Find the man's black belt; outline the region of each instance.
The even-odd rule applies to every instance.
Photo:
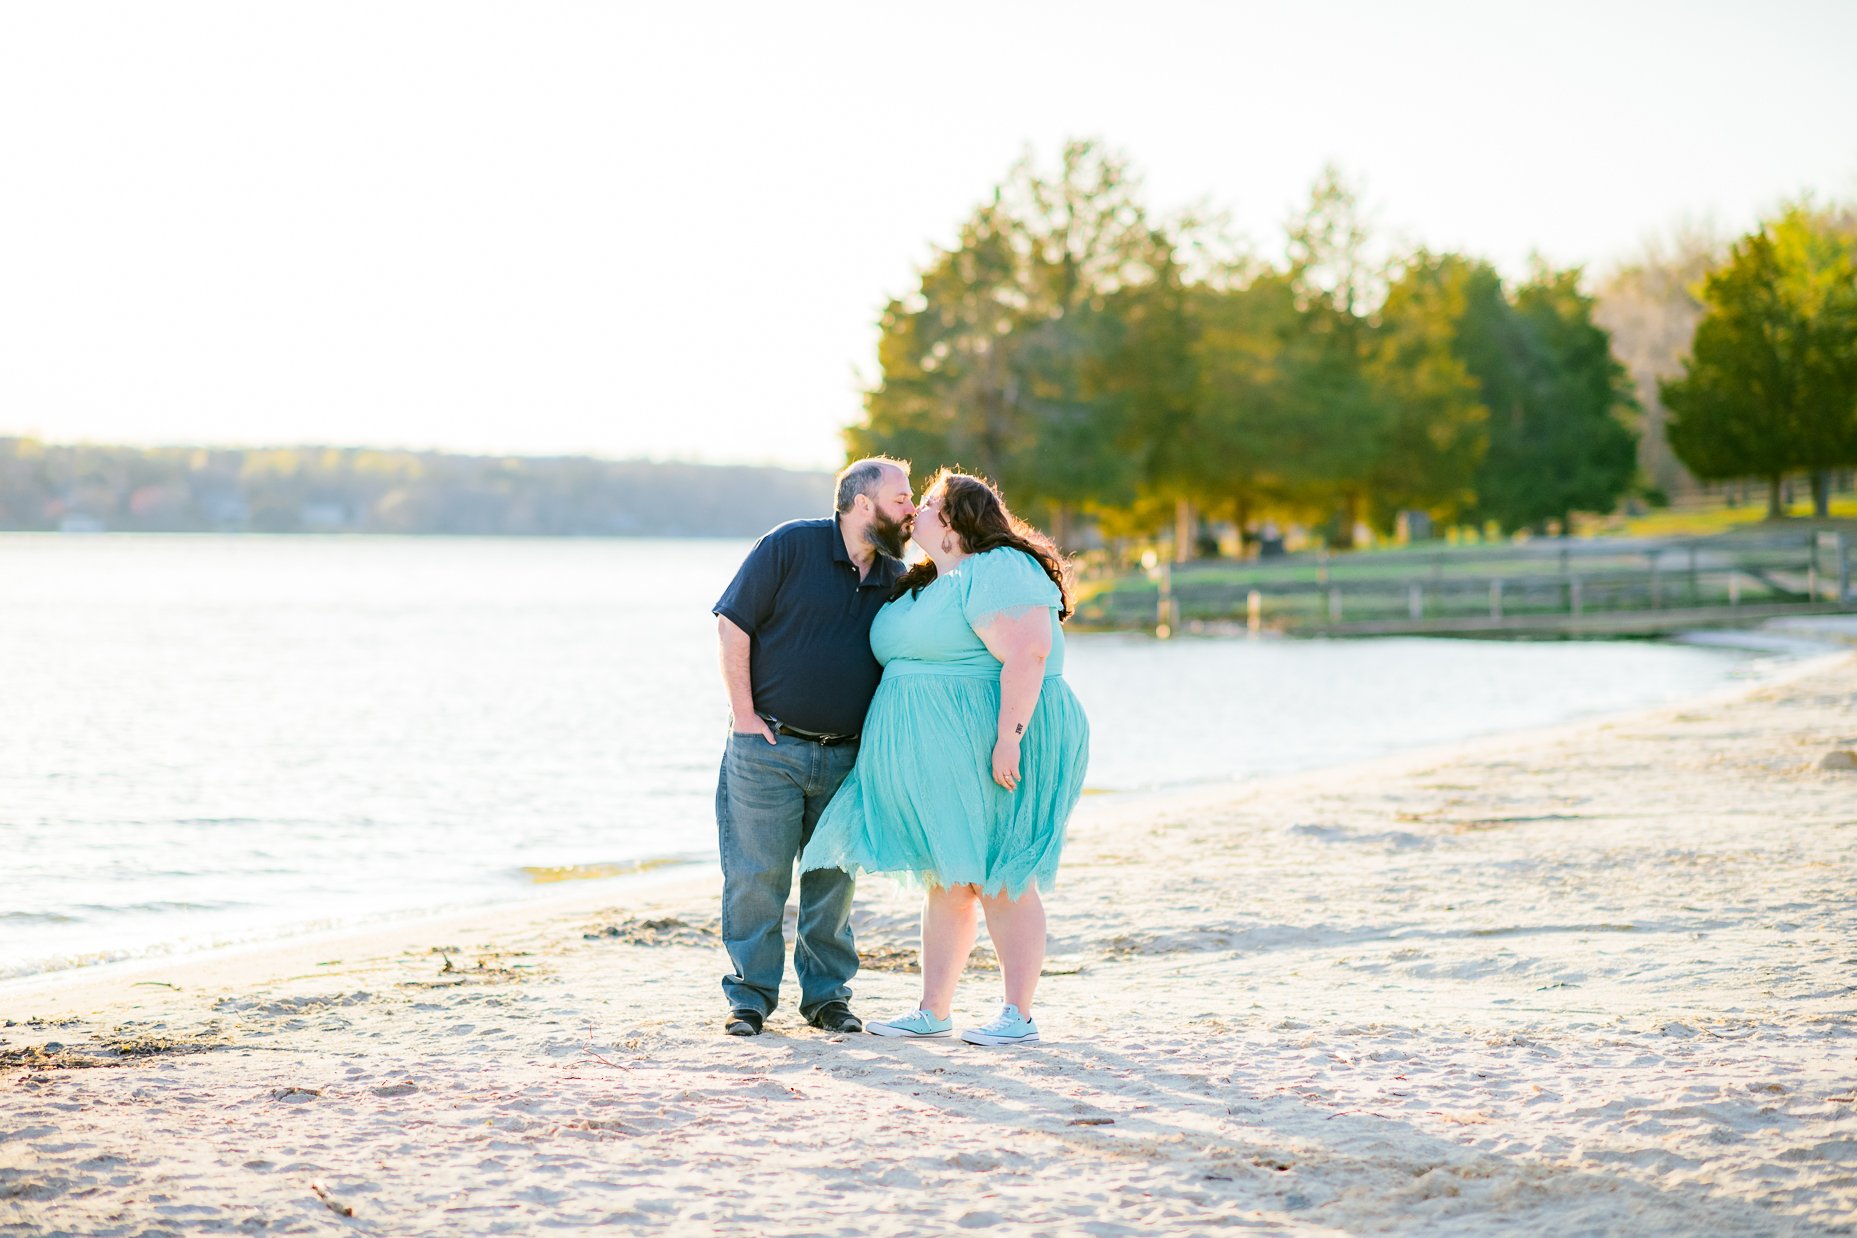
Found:
[[[769,724],[776,733],[816,743],[828,747],[855,741],[858,737],[857,733],[842,734],[817,732],[795,727],[767,715],[761,715],[762,719]]]

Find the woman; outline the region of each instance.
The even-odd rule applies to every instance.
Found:
[[[922,997],[919,1009],[892,1021],[867,1023],[866,1030],[881,1037],[944,1038],[952,1034],[951,1000],[977,933],[976,912],[982,910],[1005,978],[1005,1004],[997,1019],[962,1033],[962,1040],[987,1046],[1037,1042],[1032,1003],[1045,952],[1046,920],[1039,892],[1053,885],[1068,817],[1079,797],[1087,761],[1088,727],[1082,708],[1062,678],[1064,644],[1060,623],[1071,611],[1062,562],[1049,539],[1012,515],[989,482],[945,469],[930,481],[914,519],[912,538],[928,557],[905,574],[872,625],[870,645],[885,670],[865,721],[857,764],[823,813],[800,867],[900,873],[920,880],[927,890],[922,919]]]

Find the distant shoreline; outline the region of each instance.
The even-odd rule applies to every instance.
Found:
[[[754,536],[785,520],[830,509],[832,473],[770,466],[720,465],[573,456],[492,456],[409,450],[304,446],[280,448],[144,447],[91,444],[51,444],[0,435],[0,530],[12,532],[297,533],[541,536]]]

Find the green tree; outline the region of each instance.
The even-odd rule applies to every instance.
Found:
[[[1578,270],[1554,271],[1541,267],[1510,297],[1499,276],[1488,264],[1454,257],[1444,264],[1443,277],[1460,284],[1462,299],[1456,346],[1489,409],[1488,448],[1473,480],[1477,498],[1471,513],[1479,520],[1494,520],[1507,532],[1557,521],[1568,532],[1574,511],[1609,511],[1629,489],[1636,469],[1636,436],[1628,421],[1636,408],[1628,374],[1611,355],[1609,335],[1593,321],[1592,299],[1580,291]]]
[[[1179,432],[1163,444],[1164,477],[1205,510],[1228,510],[1241,534],[1256,511],[1297,503],[1317,485],[1308,470],[1316,449],[1315,427],[1293,401],[1291,350],[1301,336],[1301,321],[1290,282],[1279,272],[1265,272],[1241,287],[1196,287],[1189,292],[1191,393]]]
[[[914,294],[891,302],[881,321],[878,385],[866,395],[864,420],[845,434],[850,454],[893,453],[922,462],[957,462],[995,478],[1016,504],[1054,514],[1060,540],[1068,511],[1088,503],[1131,501],[1147,462],[1132,428],[1140,405],[1181,384],[1154,371],[1158,336],[1177,326],[1178,276],[1167,235],[1148,220],[1124,161],[1089,142],[1067,144],[1056,176],[1046,178],[1026,159],[961,229],[958,243],[929,263]]]
[[[1702,293],[1707,312],[1698,328],[1685,374],[1662,385],[1663,399],[1675,415],[1669,429],[1672,449],[1697,476],[1713,479],[1762,475],[1769,483],[1769,516],[1782,515],[1781,484],[1786,471],[1812,470],[1815,513],[1823,517],[1829,505],[1825,471],[1857,462],[1857,254],[1850,231],[1828,215],[1797,207],[1735,243],[1726,264],[1706,277]]]
[[[1488,446],[1488,413],[1478,386],[1455,348],[1457,328],[1463,312],[1463,289],[1458,281],[1440,278],[1435,262],[1422,253],[1410,262],[1389,289],[1373,334],[1367,373],[1379,405],[1379,438],[1367,479],[1379,525],[1389,526],[1400,509],[1423,509],[1441,522],[1453,521],[1475,505],[1475,478]]]
[[[1390,285],[1386,267],[1372,257],[1372,242],[1352,188],[1331,168],[1313,186],[1307,207],[1289,225],[1286,269],[1254,273],[1242,286],[1193,290],[1195,392],[1191,441],[1177,472],[1199,502],[1227,504],[1241,528],[1257,507],[1336,514],[1338,540],[1347,543],[1357,522],[1388,528],[1401,508],[1422,508],[1448,520],[1471,500],[1470,480],[1483,449],[1485,412],[1462,362],[1451,350],[1456,302],[1421,264],[1409,263]]]
[[[1345,545],[1358,523],[1389,529],[1399,509],[1418,508],[1450,520],[1471,503],[1471,478],[1484,451],[1486,414],[1475,385],[1452,346],[1459,299],[1455,288],[1439,280],[1425,254],[1395,266],[1378,258],[1355,192],[1332,167],[1318,179],[1304,213],[1289,225],[1287,280],[1300,327],[1286,339],[1279,360],[1281,392],[1274,404],[1297,430],[1284,438],[1299,461],[1290,489],[1305,500],[1339,505],[1340,539]]]
[[[1123,287],[1106,299],[1103,320],[1114,333],[1099,372],[1101,389],[1117,402],[1116,418],[1121,437],[1114,447],[1127,469],[1118,486],[1100,491],[1090,506],[1099,516],[1107,510],[1171,506],[1199,500],[1198,485],[1205,448],[1195,434],[1198,408],[1196,339],[1201,329],[1193,310],[1194,289],[1188,286],[1183,272],[1169,255],[1157,261],[1153,279]],[[1168,247],[1168,238],[1157,234],[1153,241],[1157,255]]]
[[[1338,543],[1350,546],[1354,528],[1366,521],[1373,470],[1385,441],[1387,408],[1367,371],[1372,346],[1370,317],[1384,291],[1385,270],[1370,258],[1370,238],[1355,189],[1332,166],[1325,169],[1314,186],[1306,209],[1288,225],[1288,282],[1301,319],[1299,332],[1287,342],[1284,360],[1285,406],[1300,428],[1298,492],[1305,501],[1337,507]]]

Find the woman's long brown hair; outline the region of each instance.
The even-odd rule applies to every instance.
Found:
[[[1057,587],[1060,594],[1059,620],[1068,619],[1072,612],[1067,565],[1049,537],[1012,514],[990,481],[943,467],[924,487],[924,494],[943,491],[942,518],[971,555],[1004,546],[1014,547],[1035,559]],[[892,600],[906,592],[917,593],[937,578],[938,570],[932,559],[926,559],[908,569],[893,588]]]

